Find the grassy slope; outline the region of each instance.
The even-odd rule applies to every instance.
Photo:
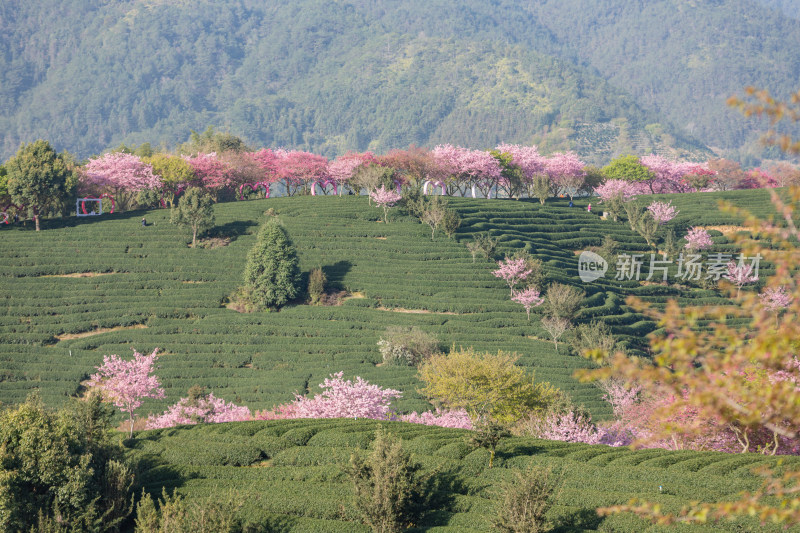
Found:
[[[428,470],[438,470],[442,483],[437,505],[420,522],[416,531],[465,532],[489,531],[498,495],[498,483],[511,477],[511,469],[536,465],[550,467],[563,475],[563,484],[547,517],[557,526],[555,532],[595,530],[624,532],[663,531],[778,531],[778,528],[760,527],[756,522],[722,523],[713,528],[657,528],[630,516],[598,517],[594,510],[599,506],[625,503],[636,497],[660,503],[665,511],[675,511],[691,500],[714,501],[733,497],[739,491],[756,489],[760,481],[749,472],[754,467],[777,464],[777,459],[754,454],[734,455],[706,452],[633,451],[625,449],[518,438],[505,439],[499,446],[494,468],[488,469],[488,451],[467,445],[468,431],[428,427],[411,424],[344,420],[301,420],[293,421],[253,422],[186,427],[140,433],[135,441],[126,441],[134,456],[152,464],[141,479],[147,490],[160,495],[162,486],[191,498],[216,497],[232,489],[243,506],[240,512],[251,521],[271,526],[273,532],[365,532],[369,529],[353,522],[358,518],[349,502],[349,487],[341,469],[352,453],[365,453],[379,423],[403,439],[405,448]],[[786,467],[797,468],[800,460],[789,457]]]
[[[461,345],[483,350],[518,351],[521,365],[536,370],[537,377],[564,389],[600,417],[610,414],[596,387],[577,383],[570,375],[587,362],[564,353],[556,354],[551,343],[535,340],[545,336],[536,316],[528,323],[522,308],[508,299],[508,289],[490,273],[495,263],[480,259],[474,264],[464,244],[438,235],[432,244],[428,228],[396,211],[389,226],[377,221],[381,213],[360,197],[327,198],[299,197],[221,204],[217,206],[217,233],[235,237],[230,246],[206,250],[185,248],[186,232],[167,223],[167,210],[110,215],[95,219],[51,221],[40,235],[24,228],[2,227],[0,258],[0,402],[20,402],[31,389],[40,387],[43,398],[53,405],[80,391],[80,383],[107,354],[162,349],[159,374],[167,391],[167,400],[147,403],[141,411],[158,411],[184,394],[191,385],[202,384],[226,399],[260,410],[291,399],[294,391],[313,391],[329,373],[341,371],[405,392],[397,407],[403,411],[430,408],[415,390],[419,384],[411,367],[375,367],[381,358],[375,343],[388,325],[418,326],[437,335],[444,346]],[[547,203],[453,199],[465,222],[456,237],[463,242],[474,232],[489,231],[501,238],[500,254],[524,247],[545,261],[549,278],[585,288],[588,296],[579,320],[604,319],[627,342],[638,341],[655,326],[625,306],[624,297],[633,292],[658,305],[678,292],[674,288],[608,280],[585,286],[578,281],[576,251],[599,243],[605,233],[613,234],[626,250],[643,249],[643,241],[624,224],[601,220],[578,205],[570,210],[559,199]],[[291,306],[278,313],[239,314],[222,306],[239,283],[245,258],[266,208],[275,207],[296,243],[304,272],[323,266],[332,285],[366,296],[347,300],[342,307]],[[674,198],[681,211],[675,225],[731,223],[733,218],[713,211],[718,194]],[[727,192],[726,197],[765,209],[766,192]],[[719,302],[716,292],[699,290],[679,295],[686,302]],[[92,277],[51,277],[80,272],[111,273]],[[88,333],[94,335],[60,340],[59,335]],[[96,328],[130,327],[147,326],[99,333]],[[391,312],[391,308],[428,311],[423,313]],[[144,214],[151,225],[143,229],[138,220]]]

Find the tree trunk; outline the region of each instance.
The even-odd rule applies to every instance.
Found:
[[[37,214],[34,215],[35,227],[35,231],[40,231],[40,228],[39,215]]]
[[[192,248],[195,248],[196,242],[197,228],[197,224],[193,224],[192,227],[193,231],[193,235]]]

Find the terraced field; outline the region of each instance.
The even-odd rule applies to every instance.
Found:
[[[629,515],[597,517],[596,507],[624,503],[635,497],[659,503],[667,511],[676,511],[689,501],[718,501],[734,497],[739,491],[756,489],[761,481],[749,472],[759,466],[775,467],[779,460],[755,454],[736,455],[708,452],[633,451],[625,449],[518,438],[503,439],[498,447],[494,468],[488,469],[488,451],[467,445],[468,431],[368,420],[294,420],[193,426],[139,433],[136,440],[126,442],[134,456],[152,465],[141,479],[147,490],[160,495],[163,486],[191,499],[215,496],[233,490],[243,504],[240,513],[250,521],[283,533],[318,532],[366,532],[370,529],[357,523],[357,515],[349,503],[350,489],[342,468],[352,453],[366,454],[378,424],[402,438],[413,459],[440,476],[441,490],[435,506],[412,531],[472,533],[489,531],[499,495],[499,483],[510,478],[512,469],[536,465],[550,467],[564,478],[549,517],[559,532],[576,531],[654,532],[659,531],[780,531],[753,521],[724,522],[712,527],[659,528]],[[798,469],[800,458],[787,458],[781,468]]]
[[[587,364],[583,359],[554,351],[534,316],[529,323],[521,306],[509,300],[507,287],[490,273],[496,264],[480,259],[474,263],[463,242],[485,230],[501,239],[500,255],[523,247],[544,261],[549,279],[579,286],[588,293],[579,320],[602,319],[633,347],[642,346],[642,339],[655,325],[623,304],[627,294],[636,294],[658,305],[674,296],[688,303],[721,302],[719,293],[608,279],[584,286],[577,277],[577,251],[600,243],[604,235],[611,234],[624,250],[646,250],[645,242],[625,224],[606,221],[585,210],[586,199],[569,209],[564,201],[554,200],[543,207],[533,201],[453,199],[451,205],[461,213],[464,221],[454,240],[438,235],[432,243],[429,229],[395,208],[390,225],[379,221],[383,213],[361,197],[295,197],[221,204],[216,207],[217,236],[231,238],[230,245],[206,249],[188,249],[186,231],[168,224],[168,211],[160,210],[47,222],[39,235],[25,227],[3,226],[0,244],[0,402],[20,402],[34,387],[53,406],[76,392],[105,354],[162,349],[159,374],[167,391],[166,400],[147,402],[141,411],[160,411],[198,383],[224,398],[260,410],[291,399],[294,392],[313,391],[328,374],[339,371],[405,392],[396,407],[402,411],[430,408],[416,391],[419,384],[412,368],[375,366],[381,361],[376,342],[388,325],[416,326],[435,334],[445,347],[455,344],[483,350],[511,350],[521,354],[520,364],[536,370],[537,379],[552,382],[602,418],[610,413],[596,386],[579,384],[570,377],[574,370]],[[332,286],[352,294],[342,305],[333,307],[291,306],[277,313],[240,314],[225,307],[226,298],[239,285],[246,255],[268,207],[276,210],[296,243],[303,271],[322,266]],[[766,191],[738,191],[733,193],[674,196],[680,212],[674,227],[737,225],[739,220],[715,211],[720,196],[765,213],[771,209]],[[717,249],[734,249],[724,236],[716,232]],[[140,225],[141,216],[148,218],[148,228]]]

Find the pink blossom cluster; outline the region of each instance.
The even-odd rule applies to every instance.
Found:
[[[97,387],[107,401],[111,402],[123,412],[131,413],[142,405],[142,398],[164,398],[164,392],[157,377],[151,374],[154,370],[154,366],[158,357],[156,348],[148,356],[135,351],[132,359],[128,361],[121,358],[117,355],[104,356],[103,364],[95,368],[99,371],[91,375],[87,384],[91,387]]]
[[[392,389],[385,389],[373,384],[357,376],[355,381],[343,380],[343,372],[338,372],[327,378],[319,385],[324,391],[310,398],[296,394],[294,403],[279,406],[271,412],[265,412],[257,413],[256,418],[261,419],[290,418],[356,418],[387,419],[391,418],[391,401],[402,396],[400,391]]]
[[[727,273],[722,276],[738,287],[737,297],[744,285],[756,282],[760,278],[753,271],[753,265],[746,265],[742,263],[738,264],[732,261],[727,264]]]
[[[710,248],[713,244],[710,234],[704,229],[700,227],[693,227],[687,234],[685,238],[686,241],[685,248],[694,251],[698,251]]]
[[[118,355],[104,356],[104,361],[102,365],[97,367],[98,372],[91,375],[87,383],[89,387],[94,387],[98,389],[105,400],[111,402],[123,412],[129,414],[130,428],[130,433],[132,437],[134,421],[133,413],[142,403],[142,399],[147,398],[161,399],[165,394],[157,377],[153,373],[158,350],[156,347],[150,355],[144,355],[135,351],[133,359],[129,361],[121,359]]]
[[[473,429],[472,421],[466,410],[444,410],[436,409],[435,412],[428,411],[421,413],[413,412],[409,414],[399,416],[398,419],[405,422],[450,428],[467,429]]]
[[[662,202],[654,201],[647,208],[650,212],[655,220],[660,224],[665,224],[674,218],[679,212],[675,207],[671,205],[671,202],[666,203]]]
[[[619,197],[626,201],[634,196],[634,188],[631,183],[623,180],[613,179],[615,180],[609,180],[595,188],[595,193],[604,201],[609,201],[616,197]]]
[[[514,259],[506,257],[503,261],[498,262],[500,269],[491,272],[496,277],[501,278],[507,283],[511,290],[511,296],[514,297],[514,288],[519,282],[525,279],[533,271],[526,268],[525,258]]]
[[[432,155],[437,162],[453,179],[475,185],[488,195],[488,191],[500,181],[502,169],[499,162],[488,152],[481,150],[472,150],[447,144],[436,146],[432,151]]]
[[[149,417],[146,424],[146,429],[155,429],[172,427],[176,425],[204,423],[218,423],[251,420],[250,410],[246,407],[226,402],[222,399],[215,397],[212,393],[195,399],[182,398],[175,404],[168,408],[162,415]]]
[[[770,312],[777,312],[788,307],[794,299],[784,286],[778,286],[776,287],[767,287],[759,296],[762,305]]]
[[[384,186],[381,186],[381,188],[369,193],[370,198],[377,204],[380,206],[392,207],[402,198],[402,195],[391,189],[386,190]]]
[[[583,185],[586,174],[584,170],[585,164],[577,155],[571,152],[564,153],[556,153],[547,158],[545,164],[545,169],[548,176],[560,194],[573,194]]]
[[[529,287],[523,291],[521,291],[511,297],[512,300],[523,305],[526,311],[528,320],[530,320],[530,312],[531,308],[541,305],[545,300],[540,296],[540,292],[533,287]]]
[[[546,172],[547,158],[539,154],[538,150],[536,146],[527,146],[507,144],[500,144],[495,149],[501,153],[506,153],[510,154],[512,158],[511,163],[519,168],[528,182],[531,182],[535,176]]]
[[[194,171],[196,178],[203,187],[211,190],[218,191],[232,184],[231,179],[232,175],[227,166],[222,160],[217,157],[217,153],[211,153],[199,153],[194,156],[184,156],[184,159],[187,161]]]
[[[651,192],[660,194],[665,193],[682,193],[691,192],[694,190],[686,180],[687,176],[704,172],[708,169],[705,165],[689,162],[679,162],[671,161],[659,155],[648,155],[640,158],[640,163],[652,171],[655,176],[651,183],[645,184]]]
[[[328,163],[328,173],[329,179],[338,184],[342,184],[347,183],[361,166],[377,163],[377,160],[372,152],[358,153],[349,152]]]
[[[115,192],[124,191],[132,193],[142,190],[155,188],[160,185],[159,177],[153,174],[153,170],[151,166],[145,163],[135,154],[118,153],[108,153],[94,159],[90,159],[84,167],[84,171],[81,180],[81,189],[85,192],[108,192],[109,189]]]

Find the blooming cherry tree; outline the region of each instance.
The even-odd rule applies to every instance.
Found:
[[[184,158],[192,167],[196,177],[202,186],[210,191],[216,199],[220,191],[231,184],[231,174],[225,163],[217,157],[217,153],[211,153],[200,153],[195,156],[185,156]]]
[[[132,436],[134,422],[133,413],[141,405],[144,398],[164,398],[164,392],[157,377],[152,374],[157,356],[158,349],[154,349],[152,353],[146,356],[136,351],[132,360],[128,361],[122,359],[116,355],[104,356],[104,364],[95,368],[99,371],[91,376],[88,385],[97,388],[106,400],[111,402],[123,412],[128,413],[130,422],[130,436]]]
[[[612,179],[595,188],[595,193],[604,201],[609,201],[616,197],[620,197],[625,201],[629,200],[635,194],[633,185],[628,181],[616,179]]]
[[[667,203],[654,201],[647,208],[650,212],[655,220],[660,224],[665,224],[674,218],[679,212],[675,207],[671,205],[671,202]]]
[[[551,181],[557,188],[560,193],[567,194],[572,200],[576,192],[583,184],[587,175],[584,170],[585,164],[577,155],[571,152],[565,153],[556,153],[545,160],[545,170]]]
[[[753,273],[753,265],[744,265],[743,263],[737,264],[732,261],[727,264],[727,274],[722,276],[727,279],[737,286],[737,298],[740,294],[741,289],[744,285],[756,282],[759,279],[757,275]]]
[[[291,196],[301,188],[313,186],[315,182],[325,179],[328,175],[328,162],[325,157],[311,153],[302,151],[279,151],[275,152],[279,155],[278,164],[278,173],[280,177],[286,181],[287,191]]]
[[[355,381],[343,380],[343,372],[338,372],[325,379],[319,386],[324,389],[322,393],[310,398],[296,394],[294,402],[288,406],[280,406],[274,409],[287,418],[354,418],[389,419],[391,415],[390,405],[393,399],[403,396],[400,391],[392,389],[385,389],[377,385],[372,384],[358,376]],[[259,415],[259,418],[269,418],[269,413]]]
[[[686,240],[685,248],[694,251],[698,251],[710,248],[714,244],[709,234],[705,229],[698,227],[693,227],[687,234],[685,238]]]
[[[441,165],[456,181],[457,185],[462,189],[462,194],[469,185],[475,185],[487,199],[492,189],[502,177],[502,169],[499,162],[488,152],[480,150],[472,150],[447,144],[436,146],[432,152],[434,157]]]
[[[402,197],[399,193],[391,189],[387,190],[383,185],[381,188],[369,193],[370,198],[378,205],[382,207],[384,212],[384,222],[388,224],[388,209],[396,204]]]
[[[190,389],[190,397],[181,398],[178,402],[170,407],[160,416],[152,416],[147,420],[146,429],[154,429],[171,427],[182,424],[215,423],[250,420],[251,416],[250,410],[246,407],[233,404],[216,397],[211,393],[198,395],[193,398]]]
[[[108,153],[95,159],[91,159],[84,167],[80,188],[85,192],[99,193],[104,192],[113,195],[122,210],[129,208],[138,191],[160,187],[159,177],[154,174],[152,166],[145,163],[136,155],[123,153]]]
[[[759,296],[761,303],[765,309],[777,315],[780,311],[787,308],[792,303],[793,299],[791,295],[787,290],[785,286],[767,287]]]
[[[510,299],[523,305],[526,311],[528,320],[530,320],[530,308],[541,305],[545,300],[540,296],[540,292],[533,287],[529,287],[523,291],[519,292]]]
[[[521,281],[527,278],[532,271],[531,269],[526,269],[525,258],[513,259],[507,257],[502,261],[497,262],[500,268],[492,272],[495,277],[501,278],[507,283],[511,290],[511,297],[514,297],[514,287]]]
[[[406,415],[401,415],[399,419],[405,422],[450,428],[469,429],[473,429],[472,421],[467,411],[463,409],[453,410],[444,410],[436,409],[435,412],[428,411],[418,414],[416,411]]]

